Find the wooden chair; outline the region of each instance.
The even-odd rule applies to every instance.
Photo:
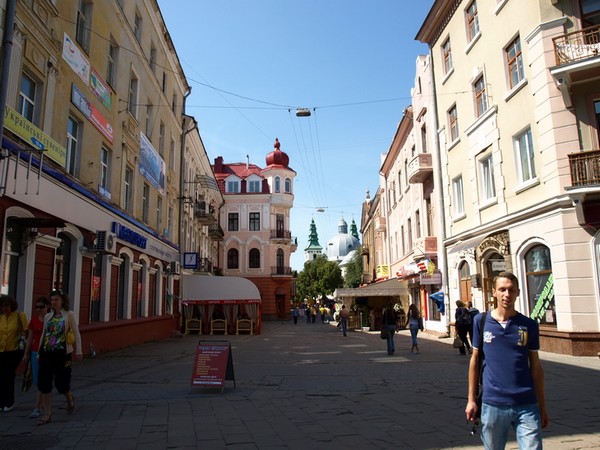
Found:
[[[254,334],[253,333],[253,324],[252,320],[248,319],[237,319],[236,335],[240,335],[240,331],[245,332],[249,332],[250,335]]]
[[[187,320],[186,321],[186,328],[185,326],[186,332],[186,336],[191,331],[196,331],[199,333],[197,334],[202,334],[202,321],[199,319],[189,319]]]
[[[214,331],[223,331],[223,334],[227,335],[227,320],[225,319],[212,319],[211,322],[211,329],[210,333],[212,336]]]

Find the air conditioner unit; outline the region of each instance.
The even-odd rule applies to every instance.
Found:
[[[108,231],[104,230],[100,230],[96,232],[96,243],[93,249],[99,252],[110,253],[115,254],[117,249],[117,243],[116,241],[117,237],[115,233]]]
[[[173,274],[179,274],[181,269],[181,266],[179,261],[171,261],[170,266],[170,272]]]

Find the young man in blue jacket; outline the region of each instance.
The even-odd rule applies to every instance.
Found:
[[[544,376],[538,353],[539,347],[539,327],[537,322],[516,311],[515,302],[520,292],[517,278],[511,272],[502,272],[493,279],[493,295],[497,302],[497,307],[486,315],[485,324],[481,323],[483,315],[479,314],[474,322],[473,351],[469,367],[469,382],[468,401],[465,411],[467,419],[471,421],[475,420],[478,407],[476,402],[479,380],[480,364],[479,351],[484,353],[482,380],[483,392],[481,415],[482,430],[480,435],[486,450],[496,450],[505,448],[510,427],[514,426],[518,444],[520,449],[542,449],[542,436],[541,429],[547,426],[550,420],[546,409],[544,391]],[[480,327],[483,327],[483,342],[480,341]]]

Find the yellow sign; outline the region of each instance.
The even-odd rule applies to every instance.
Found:
[[[26,119],[16,111],[7,105],[5,111],[5,128],[14,133],[33,147],[45,152],[46,156],[49,157],[64,167],[66,162],[66,149],[59,144]]]
[[[389,265],[378,265],[376,268],[376,276],[378,279],[383,278],[388,278],[389,276]]]

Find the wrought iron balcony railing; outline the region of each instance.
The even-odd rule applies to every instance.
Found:
[[[593,26],[553,38],[556,61],[557,66],[589,58],[600,56],[600,26]]]
[[[574,153],[568,155],[569,159],[572,186],[583,186],[600,185],[600,150],[590,150]]]

